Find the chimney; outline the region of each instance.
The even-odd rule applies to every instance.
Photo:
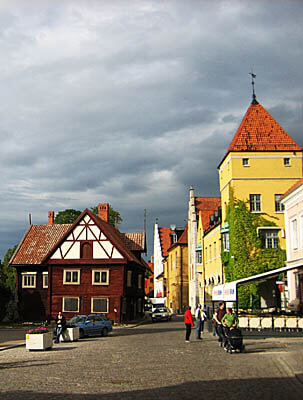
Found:
[[[49,211],[48,214],[48,225],[53,225],[54,223],[54,211]]]
[[[108,222],[109,218],[109,204],[107,203],[103,204],[101,202],[98,206],[98,217],[106,222]]]

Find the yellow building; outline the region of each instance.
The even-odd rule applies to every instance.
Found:
[[[261,214],[276,225],[275,233],[269,228],[267,236],[269,246],[272,238],[272,243],[275,247],[278,237],[281,247],[285,249],[285,241],[283,208],[279,201],[281,195],[302,177],[302,150],[264,108],[254,98],[245,115],[226,153],[218,167],[222,207],[222,222],[226,221],[226,212],[231,191],[235,199],[246,201],[251,212]]]
[[[164,277],[166,284],[166,306],[170,308],[173,312],[178,313],[184,310],[184,309],[188,304],[188,259],[187,230],[186,228],[180,237],[167,251],[167,255],[164,262]]]

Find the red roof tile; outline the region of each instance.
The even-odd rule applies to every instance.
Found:
[[[251,104],[248,109],[222,161],[224,160],[228,153],[232,151],[236,152],[247,151],[303,151],[269,113],[265,110],[263,106],[257,103],[258,104]]]
[[[280,200],[284,198],[289,194],[295,190],[297,188],[303,184],[303,178],[300,179],[285,192],[280,198]]]
[[[206,231],[209,227],[210,216],[216,211],[221,204],[221,198],[219,197],[195,197],[195,203],[196,211],[201,215],[203,231]]]
[[[161,242],[162,253],[163,257],[166,257],[168,254],[167,250],[171,247],[171,243],[170,234],[174,232],[173,231],[171,228],[159,228],[160,244]]]

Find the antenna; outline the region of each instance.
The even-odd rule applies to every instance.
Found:
[[[30,212],[29,215],[29,224],[32,225],[32,217]]]
[[[258,101],[256,100],[255,87],[254,88],[255,83],[254,79],[256,78],[256,74],[253,73],[253,68],[250,73],[248,74],[250,74],[252,78],[252,82],[251,82],[253,90],[253,94],[252,99],[253,97],[252,104],[258,104]]]

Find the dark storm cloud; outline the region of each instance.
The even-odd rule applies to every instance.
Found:
[[[118,1],[114,2],[102,1],[19,1],[10,0],[0,3],[0,49],[3,61],[0,66],[0,113],[1,167],[0,255],[22,238],[30,212],[35,223],[47,222],[47,210],[82,209],[109,201],[123,216],[122,230],[142,229],[144,209],[147,209],[149,245],[152,237],[152,225],[158,216],[160,225],[183,224],[187,216],[188,189],[193,185],[197,196],[217,195],[219,191],[217,168],[251,101],[250,72],[252,68],[257,75],[256,86],[257,98],[297,143],[301,145],[302,109],[302,7],[300,1],[256,1],[248,3],[240,1]]]

